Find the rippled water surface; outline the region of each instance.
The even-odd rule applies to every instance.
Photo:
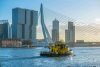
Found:
[[[75,52],[73,53],[77,56],[58,57],[42,57],[38,54],[40,54],[40,51],[46,50],[48,49],[40,48],[0,48],[0,67],[100,67],[100,47],[75,47],[77,48],[73,48],[71,49]]]

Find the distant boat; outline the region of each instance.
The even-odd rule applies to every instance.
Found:
[[[51,43],[49,47],[48,47],[50,51],[46,52],[48,51],[42,51],[40,54],[40,56],[55,57],[64,56],[68,56],[72,54],[73,54],[73,52],[65,43],[61,41],[58,41],[56,42],[52,44]]]

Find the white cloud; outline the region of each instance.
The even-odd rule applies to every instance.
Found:
[[[88,25],[92,24],[92,25],[96,24],[100,24],[100,18],[95,18],[91,21],[94,21]]]
[[[96,22],[100,22],[100,18],[96,18],[95,20]]]

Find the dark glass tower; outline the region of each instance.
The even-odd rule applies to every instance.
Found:
[[[35,41],[36,39],[36,29],[38,21],[38,11],[36,11],[28,9],[18,8],[14,8],[12,11],[12,38],[17,39],[23,39],[30,40],[28,39]]]
[[[0,24],[1,22],[0,27],[0,39],[8,39],[9,37],[9,25],[8,20],[0,20]]]

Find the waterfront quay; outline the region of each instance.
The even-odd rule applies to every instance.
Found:
[[[27,47],[32,47],[32,41],[30,40],[17,39],[4,39],[0,40],[0,47],[7,48],[14,48]]]
[[[37,42],[32,42],[31,40],[17,39],[2,39],[4,40],[0,40],[0,47],[5,48],[28,48],[41,47],[49,47],[50,44],[47,43],[43,41],[37,40]],[[66,45],[68,45],[70,47],[99,47],[100,46],[100,42],[77,42],[73,43],[73,46],[69,45],[71,44],[66,43]]]

